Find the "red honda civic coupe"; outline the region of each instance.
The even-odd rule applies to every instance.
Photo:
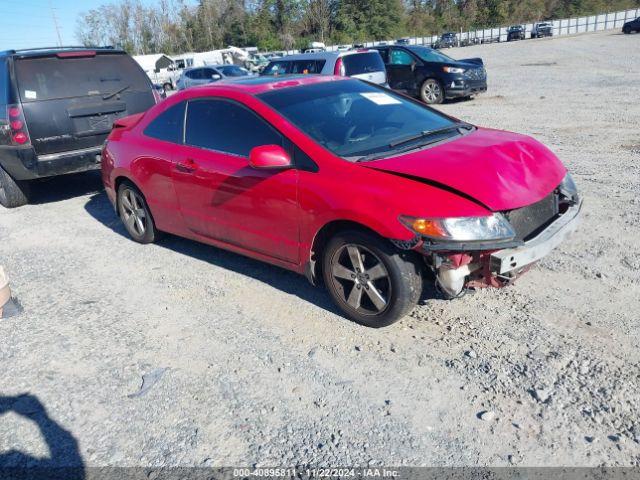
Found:
[[[577,224],[581,205],[576,186],[563,165],[551,151],[528,136],[472,126],[389,90],[359,80],[324,76],[294,76],[285,78],[249,78],[188,89],[174,95],[146,112],[117,120],[103,150],[102,175],[108,196],[132,239],[143,244],[155,241],[160,232],[168,232],[243,254],[303,274],[314,284],[322,282],[339,308],[352,320],[370,327],[387,326],[410,312],[420,298],[424,279],[433,278],[439,290],[452,299],[471,287],[505,286],[564,240]]]

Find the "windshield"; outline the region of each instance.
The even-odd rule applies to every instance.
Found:
[[[406,47],[415,54],[421,59],[427,62],[449,63],[457,61],[436,50],[427,47],[419,46]]]
[[[245,76],[250,73],[245,69],[235,65],[229,65],[225,66],[217,67],[220,72],[224,75],[228,77],[234,77]]]
[[[456,125],[454,121],[444,115],[387,90],[356,80],[342,80],[269,91],[259,95],[260,99],[280,113],[310,137],[335,154],[349,160],[355,160],[362,156],[399,150],[401,145],[390,145],[417,134]],[[406,142],[402,141],[402,147],[406,148]]]

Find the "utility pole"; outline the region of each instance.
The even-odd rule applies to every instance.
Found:
[[[52,18],[58,41],[58,46],[62,48],[62,42],[59,27],[58,22],[52,2],[52,0],[49,0],[49,4]]]

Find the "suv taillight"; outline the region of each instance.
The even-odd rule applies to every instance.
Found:
[[[343,76],[345,76],[345,69],[342,57],[339,57],[336,61],[334,68],[334,75]]]
[[[19,105],[7,105],[7,112],[9,140],[9,145],[18,146],[30,145],[30,140],[28,131],[22,110]]]

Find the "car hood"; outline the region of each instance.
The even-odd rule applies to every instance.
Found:
[[[555,155],[542,144],[528,136],[502,131],[479,128],[473,132],[461,137],[416,152],[362,164],[363,166],[436,185],[450,190],[452,189],[467,197],[471,198],[493,211],[510,210],[532,204],[542,199],[558,186],[566,173],[566,169]]]

